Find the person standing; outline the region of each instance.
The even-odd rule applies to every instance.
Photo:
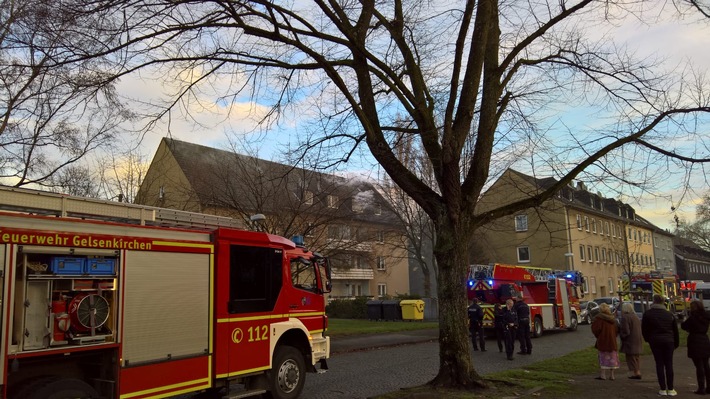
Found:
[[[624,302],[621,307],[620,333],[621,341],[621,345],[620,352],[625,353],[626,361],[630,374],[629,379],[641,379],[640,364],[640,356],[643,350],[643,340],[641,332],[641,321],[636,314],[632,303]]]
[[[496,335],[497,345],[499,349],[499,352],[503,352],[504,345],[503,344],[505,341],[505,324],[503,320],[503,310],[500,303],[496,303],[494,306],[494,326]]]
[[[710,339],[707,334],[710,323],[710,317],[705,310],[702,301],[695,300],[690,303],[690,311],[687,319],[681,323],[681,328],[689,333],[687,341],[687,347],[688,357],[691,358],[695,366],[698,388],[694,393],[703,395],[710,394]]]
[[[482,324],[483,320],[483,311],[479,303],[479,298],[474,297],[471,304],[468,308],[469,328],[474,351],[478,351],[477,338],[478,337],[482,353],[486,351],[485,346],[485,338]]]
[[[524,301],[522,293],[519,293],[516,301],[514,305],[514,309],[516,313],[518,321],[518,328],[517,332],[520,345],[520,350],[517,354],[526,355],[530,355],[532,350],[530,323],[530,310],[528,305]]]
[[[506,302],[506,307],[503,309],[502,318],[504,329],[504,334],[506,354],[508,360],[513,360],[514,344],[518,322],[516,313],[513,309],[513,300],[509,298]]]
[[[642,320],[642,334],[645,341],[649,343],[656,365],[656,372],[660,388],[659,395],[664,396],[676,396],[677,393],[674,388],[673,353],[675,349],[679,347],[679,335],[677,321],[671,312],[666,309],[663,296],[654,293],[652,304],[649,310],[644,313]]]
[[[596,338],[595,348],[598,350],[598,356],[600,368],[600,376],[595,378],[602,380],[608,379],[615,380],[614,370],[619,368],[617,337],[618,332],[616,319],[614,317],[608,304],[603,303],[599,305],[600,311],[592,323],[591,328],[592,332]],[[607,369],[610,372],[608,378],[606,374]]]

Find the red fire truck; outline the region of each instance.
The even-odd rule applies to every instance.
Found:
[[[304,385],[305,373],[326,370],[330,347],[323,294],[330,290],[330,272],[326,258],[305,249],[303,244],[270,234],[236,229],[232,219],[214,216],[18,189],[0,186],[0,397],[13,399],[116,398],[134,399],[171,397],[198,391],[224,398],[246,397],[265,393],[273,398],[297,398]]]
[[[577,329],[580,311],[579,298],[576,288],[582,284],[582,276],[580,272],[570,271],[557,271],[552,269],[499,264],[489,265],[470,265],[468,276],[468,299],[479,297],[484,313],[483,327],[493,330],[494,326],[494,303],[504,304],[507,299],[518,297],[519,292],[523,294],[523,299],[530,307],[531,330],[533,337],[540,337],[544,330],[558,330],[565,329],[573,331]]]

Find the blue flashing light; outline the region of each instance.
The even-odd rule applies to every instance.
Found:
[[[572,274],[568,274],[567,273],[566,278],[568,278],[568,279],[573,277]]]
[[[489,280],[488,283],[490,286],[493,286],[493,280]]]
[[[468,280],[468,286],[471,287],[474,285],[474,284],[473,280]]]
[[[292,237],[292,241],[295,245],[299,247],[303,247],[304,245],[304,237],[300,235],[297,235]]]

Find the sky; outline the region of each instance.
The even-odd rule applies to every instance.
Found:
[[[247,101],[228,104],[214,102],[208,93],[203,93],[203,97],[189,105],[194,120],[188,122],[178,109],[172,114],[169,123],[164,120],[144,136],[141,146],[141,152],[151,159],[161,138],[169,134],[174,138],[194,143],[220,148],[227,147],[227,132],[233,132],[246,138],[254,144],[253,150],[260,158],[273,159],[278,156],[279,150],[287,147],[293,138],[288,136],[299,131],[299,120],[287,120],[277,129],[266,132],[258,130],[258,121],[268,110],[263,106]],[[628,19],[619,24],[612,34],[616,40],[637,51],[639,55],[666,58],[673,65],[694,64],[697,71],[704,72],[710,70],[710,20],[703,25],[696,23],[698,18],[694,16],[683,19],[668,20],[651,25]],[[674,226],[673,219],[674,215],[687,220],[694,220],[694,208],[693,201],[687,201],[675,212],[671,211],[669,199],[676,201],[682,197],[680,193],[667,192],[661,197],[645,197],[642,203],[629,202],[641,216],[662,228],[672,230]],[[136,76],[123,79],[119,88],[127,99],[149,99],[172,90],[155,77],[147,78],[145,71],[140,78]],[[700,192],[707,191],[709,187],[695,187]],[[654,11],[648,11],[652,17]]]

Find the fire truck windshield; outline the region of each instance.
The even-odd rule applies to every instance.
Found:
[[[299,257],[292,259],[290,264],[291,276],[291,280],[294,287],[297,288],[312,291],[317,291],[318,286],[316,278],[316,271],[313,262],[299,256]]]

